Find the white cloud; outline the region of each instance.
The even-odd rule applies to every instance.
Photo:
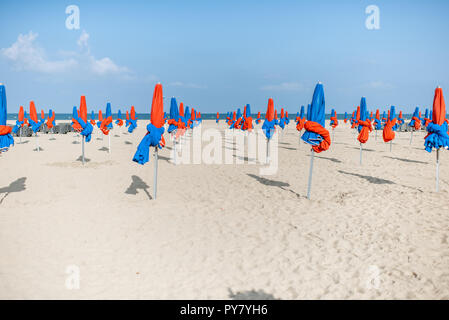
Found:
[[[0,50],[1,54],[6,58],[11,61],[16,69],[20,70],[41,72],[44,73],[51,73],[64,72],[77,65],[77,61],[73,58],[53,61],[48,60],[46,56],[45,51],[34,43],[35,39],[37,38],[38,34],[31,31],[27,34],[19,34],[17,41],[8,48],[4,48]]]
[[[193,83],[185,83],[180,81],[177,81],[169,83],[170,86],[177,87],[189,88],[198,89],[204,89],[207,87],[205,86]]]
[[[115,64],[111,59],[107,57],[97,60],[92,56],[91,59],[91,70],[96,74],[101,75],[110,74],[129,73],[129,69],[125,67],[121,67]]]
[[[261,87],[260,89],[264,91],[302,91],[306,90],[305,86],[303,84],[296,82],[282,82],[284,83],[267,85]]]
[[[70,51],[59,51],[59,54],[64,58],[60,60],[52,61],[47,58],[44,50],[34,43],[39,34],[31,32],[25,35],[19,34],[17,41],[9,47],[0,50],[1,55],[13,63],[14,67],[22,71],[31,71],[43,73],[60,73],[72,70],[80,70],[100,76],[112,74],[124,76],[129,79],[132,73],[127,67],[117,65],[111,58],[105,57],[98,59],[90,53],[90,48],[88,42],[89,38],[89,34],[83,30],[77,42],[80,52]]]

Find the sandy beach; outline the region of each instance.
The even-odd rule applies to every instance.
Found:
[[[315,155],[312,200],[305,199],[310,159],[310,148],[302,143],[292,121],[279,141],[279,168],[275,175],[261,176],[258,164],[211,165],[205,164],[174,165],[168,160],[172,143],[165,134],[167,145],[159,154],[158,197],[152,201],[153,161],[143,166],[131,161],[137,145],[145,133],[147,121],[139,121],[137,129],[131,134],[124,134],[116,127],[111,134],[111,154],[107,152],[108,141],[96,127],[91,142],[86,144],[87,163],[82,166],[80,138],[71,133],[64,135],[40,135],[39,141],[42,151],[35,152],[35,137],[24,138],[0,158],[2,172],[0,182],[0,299],[218,299],[249,298],[272,299],[449,299],[449,153],[441,151],[440,192],[435,193],[435,152],[425,153],[423,145],[424,132],[415,133],[413,143],[409,145],[410,133],[396,133],[391,153],[379,134],[376,142],[372,132],[363,155],[363,165],[359,166],[359,144],[348,124],[340,123],[329,151]],[[69,265],[79,267],[80,289],[70,289],[66,286]],[[203,129],[216,126],[215,121],[203,121]],[[224,132],[226,126],[222,120],[220,130]]]

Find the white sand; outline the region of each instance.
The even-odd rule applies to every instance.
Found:
[[[90,160],[83,168],[79,160],[81,146],[73,135],[40,135],[41,152],[32,151],[35,147],[34,137],[25,139],[0,158],[0,299],[94,299],[103,298],[198,299],[244,297],[290,299],[449,299],[449,152],[441,151],[440,192],[435,193],[435,152],[429,154],[423,150],[424,132],[415,134],[413,145],[409,147],[409,133],[398,133],[391,152],[379,135],[376,143],[373,133],[365,147],[363,167],[359,165],[359,147],[354,135],[341,120],[330,150],[316,156],[311,202],[305,198],[311,149],[302,143],[298,150],[298,134],[292,121],[279,146],[279,169],[277,175],[260,177],[258,165],[173,165],[167,161],[169,150],[160,151],[158,200],[148,200],[152,193],[153,163],[142,166],[130,161],[144,133],[147,121],[140,121],[134,134],[112,136],[112,154],[98,149],[107,146],[107,137],[102,142],[97,128],[90,144],[86,144],[86,157]],[[77,264],[80,271],[80,289],[66,289],[66,267]],[[214,121],[203,121],[203,127],[216,126]],[[8,186],[22,177],[26,178],[22,189],[19,182]],[[136,188],[145,183],[148,189]]]

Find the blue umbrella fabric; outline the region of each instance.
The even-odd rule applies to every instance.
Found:
[[[409,126],[413,127],[416,129],[414,130],[419,130],[421,127],[421,121],[419,117],[419,107],[416,107],[411,120],[409,124]]]
[[[429,123],[426,129],[428,133],[425,139],[424,147],[426,151],[431,152],[433,148],[437,149],[442,148],[449,148],[448,124],[445,118],[446,116],[446,111],[442,88],[437,88],[435,91],[433,106],[432,118],[432,122]]]
[[[111,117],[111,121],[112,119],[112,114],[111,105],[108,101],[106,108],[106,114],[105,119],[109,119],[107,118]],[[113,126],[112,121],[106,126],[109,130],[113,128]]]
[[[317,153],[324,151],[329,149],[331,142],[329,131],[324,128],[325,124],[325,104],[324,89],[322,84],[318,83],[316,86],[314,91],[311,105],[309,105],[307,113],[307,121],[304,126],[306,132],[302,135],[301,139],[305,142],[311,145],[313,150]]]
[[[4,85],[0,83],[0,152],[4,152],[8,150],[11,145],[14,145],[14,140],[11,134],[12,128],[6,125],[7,121],[7,109],[6,90]]]
[[[85,122],[80,116],[79,118],[78,112],[76,106],[73,107],[72,118],[75,120],[79,123],[82,128],[82,130],[80,133],[81,135],[85,137],[85,141],[88,142],[90,142],[91,138],[91,134],[93,130],[93,126],[87,121]]]
[[[274,103],[272,98],[269,98],[268,104],[267,111],[265,115],[265,120],[262,126],[262,129],[264,133],[269,141],[272,137],[275,131],[275,127],[274,110]]]
[[[178,126],[177,127],[177,123],[180,117],[179,115],[179,111],[177,103],[176,98],[172,97],[171,99],[170,108],[170,118],[168,121],[169,126],[168,127],[167,132],[170,133],[176,130]]]
[[[146,134],[140,143],[134,156],[132,160],[142,165],[143,165],[149,161],[149,151],[150,147],[155,147],[160,149],[165,146],[165,141],[163,137],[163,134],[165,130],[163,126],[163,100],[162,85],[157,83],[154,91],[152,104],[151,109],[151,122],[147,126],[147,132]]]

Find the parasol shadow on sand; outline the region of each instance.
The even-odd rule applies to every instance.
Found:
[[[388,158],[394,160],[396,160],[404,162],[420,164],[428,164],[428,162],[421,161],[417,160],[414,160],[402,158],[397,157],[383,156],[384,158]],[[421,150],[423,149],[418,149]]]
[[[153,199],[147,189],[150,187],[139,177],[135,175],[134,175],[130,178],[132,178],[132,182],[125,192],[127,194],[135,195],[137,194],[139,189],[144,191],[150,200]]]
[[[366,180],[371,183],[376,184],[395,184],[395,182],[388,180],[371,176],[364,175],[348,172],[340,170],[338,170],[338,172],[343,174],[355,176]]]
[[[260,183],[267,186],[271,186],[278,187],[282,190],[291,192],[299,198],[302,196],[290,189],[287,189],[287,187],[290,187],[290,184],[285,182],[275,180],[271,180],[266,178],[260,177],[256,175],[252,174],[246,174],[250,177],[255,179]]]
[[[334,162],[335,163],[342,163],[342,161],[338,159],[329,157],[315,156],[315,158],[320,159],[322,159]],[[309,157],[310,157],[310,155],[306,155]],[[356,149],[358,149],[357,147]]]
[[[2,203],[7,196],[11,193],[20,192],[25,190],[26,189],[25,182],[27,178],[26,177],[22,177],[9,184],[9,186],[1,188],[0,189],[0,194],[4,194],[4,196],[2,196],[0,200],[0,204]]]
[[[76,161],[80,161],[83,162],[83,159],[81,154],[76,160]],[[84,158],[85,163],[86,162],[90,162],[92,160],[88,158]]]
[[[253,289],[248,291],[239,291],[234,293],[231,289],[228,288],[229,296],[230,299],[235,300],[280,300],[275,298],[272,294],[267,293],[262,290],[257,290],[257,291]]]

